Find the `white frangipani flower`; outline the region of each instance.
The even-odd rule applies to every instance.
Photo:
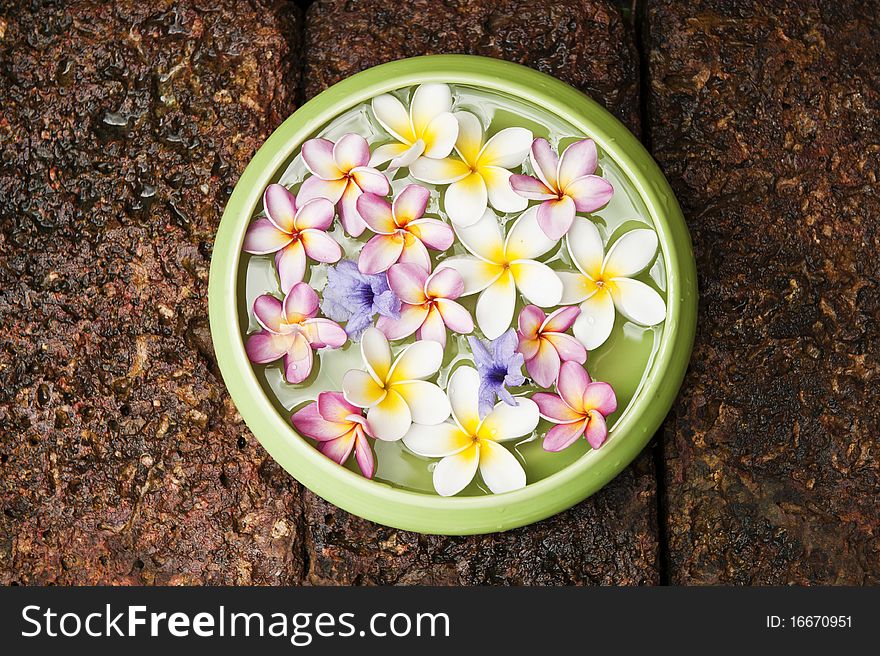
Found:
[[[501,402],[481,421],[478,409],[478,400],[480,380],[478,372],[473,367],[463,366],[454,371],[447,388],[454,422],[446,422],[428,426],[414,423],[403,439],[406,446],[420,456],[442,458],[433,471],[433,485],[440,496],[452,496],[463,490],[473,479],[478,469],[484,482],[493,493],[501,493],[523,488],[526,483],[526,473],[515,455],[499,443],[529,435],[536,428],[540,418],[537,404],[530,399],[518,397],[516,406]]]
[[[529,302],[541,307],[549,307],[559,304],[563,290],[562,282],[556,272],[548,266],[534,259],[550,251],[557,244],[544,234],[537,221],[537,205],[527,210],[514,224],[505,239],[495,214],[489,208],[478,222],[468,227],[456,227],[456,233],[465,247],[472,255],[450,257],[440,263],[437,268],[452,267],[460,273],[464,282],[463,296],[480,293],[476,307],[476,319],[481,330],[487,339],[496,339],[509,328],[513,319],[518,289]]]
[[[615,318],[615,308],[628,320],[644,326],[656,325],[665,319],[666,309],[664,301],[657,291],[641,281],[631,278],[647,268],[655,258],[658,245],[657,235],[650,229],[636,229],[626,233],[613,243],[606,256],[601,236],[596,226],[590,220],[576,219],[566,237],[569,253],[579,272],[557,272],[565,287],[560,304],[567,305],[580,303],[581,313],[573,325],[574,336],[589,350],[597,348],[607,340],[611,333]]]

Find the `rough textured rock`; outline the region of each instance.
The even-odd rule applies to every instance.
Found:
[[[42,3],[5,2],[0,13],[0,435],[0,583],[271,583],[300,579],[297,489],[251,437],[228,398],[213,363],[206,313],[207,278],[212,238],[228,193],[256,148],[291,110],[299,20],[290,8],[225,0]]]
[[[459,538],[430,537],[384,528],[352,516],[304,492],[304,512],[308,535],[307,580],[313,583],[514,584],[654,583],[658,581],[654,467],[649,450],[629,469],[599,494],[569,511],[536,525],[499,535]],[[304,88],[306,98],[352,73],[391,60],[423,54],[460,53],[478,54],[513,60],[549,73],[585,91],[610,108],[634,130],[638,129],[638,60],[632,37],[616,9],[601,1],[537,2],[501,0],[390,3],[377,0],[314,3],[307,12]]]
[[[694,3],[663,1],[650,4],[644,25],[650,65],[650,132],[655,153],[682,202],[694,240],[702,296],[696,345],[690,373],[666,432],[665,449],[670,574],[673,583],[880,583],[880,452],[878,448],[880,391],[880,204],[876,193],[880,162],[880,18],[873,3],[826,1],[787,2],[702,0]]]

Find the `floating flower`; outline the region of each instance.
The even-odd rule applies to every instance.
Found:
[[[433,485],[440,496],[452,496],[464,489],[473,479],[478,469],[484,482],[493,493],[501,493],[522,488],[526,483],[526,473],[517,458],[500,443],[528,435],[536,428],[539,420],[538,406],[527,398],[518,398],[516,406],[498,402],[493,411],[482,419],[478,413],[477,400],[480,377],[474,368],[463,366],[455,370],[448,385],[448,393],[454,421],[430,425],[413,424],[404,438],[404,444],[412,451],[420,456],[442,458],[433,471]]]
[[[443,260],[437,268],[455,268],[465,281],[463,295],[480,293],[476,308],[476,322],[486,337],[492,339],[499,337],[510,326],[514,313],[517,289],[533,304],[543,307],[557,305],[562,297],[562,283],[556,273],[548,266],[534,260],[555,247],[555,242],[547,237],[538,225],[536,217],[537,209],[533,207],[526,211],[515,223],[504,240],[497,218],[489,209],[478,222],[468,228],[456,227],[456,234],[473,256],[455,256]]]
[[[351,404],[338,392],[321,392],[316,402],[311,403],[292,415],[291,420],[295,428],[304,435],[318,442],[317,449],[338,464],[344,465],[353,450],[360,470],[366,478],[372,479],[375,469],[375,459],[367,437],[371,437],[361,410]]]
[[[607,254],[603,258],[604,246],[597,227],[589,220],[577,220],[567,238],[569,253],[579,272],[559,272],[565,288],[561,302],[566,305],[580,303],[581,314],[574,323],[573,333],[587,349],[592,350],[604,343],[612,332],[615,316],[615,308],[627,319],[641,325],[651,326],[664,321],[666,313],[665,303],[659,294],[646,283],[630,278],[648,267],[656,255],[658,241],[653,229],[637,229],[626,233],[612,245]]]
[[[346,322],[345,330],[351,339],[358,340],[366,328],[370,326],[375,315],[396,319],[400,317],[401,302],[390,288],[385,274],[367,275],[360,272],[356,263],[350,260],[342,260],[337,266],[329,268],[327,284],[323,290],[322,310],[327,316],[339,322]]]
[[[539,308],[529,304],[521,311],[518,321],[519,352],[524,356],[527,371],[534,381],[542,387],[550,387],[556,380],[559,373],[561,361],[573,361],[583,365],[587,358],[587,351],[575,338],[565,334],[575,321],[581,311],[575,307],[564,307],[555,311],[548,316]]]
[[[402,190],[391,205],[386,199],[371,193],[365,193],[357,201],[358,210],[366,223],[377,234],[369,240],[360,253],[358,265],[361,272],[373,274],[385,271],[396,262],[410,262],[427,269],[431,269],[431,261],[426,246],[439,251],[448,249],[454,241],[454,234],[451,228],[440,220],[422,218],[431,192],[419,185],[411,184]]]
[[[409,112],[394,95],[384,94],[372,99],[372,108],[378,122],[398,142],[381,146],[374,151],[370,164],[376,167],[391,159],[388,169],[393,170],[410,165],[421,156],[438,159],[448,157],[458,137],[458,123],[452,113],[452,94],[447,84],[431,84],[420,85],[412,95]]]
[[[453,223],[460,226],[468,226],[478,221],[485,212],[488,204],[500,212],[512,212],[524,210],[528,201],[512,189],[510,184],[511,168],[520,166],[528,154],[532,141],[532,133],[524,128],[514,127],[503,129],[486,141],[480,120],[471,112],[455,112],[459,127],[455,149],[460,158],[433,159],[422,156],[410,166],[411,174],[417,179],[434,184],[450,184],[444,195],[444,207]]]
[[[510,329],[500,337],[487,343],[475,337],[468,338],[480,378],[479,393],[479,409],[481,418],[491,412],[497,398],[509,405],[516,405],[516,401],[506,388],[520,386],[526,381],[521,371],[524,360],[523,354],[517,352],[518,339],[514,330]]]
[[[474,328],[473,320],[467,310],[454,300],[461,294],[464,284],[459,273],[452,269],[442,269],[432,274],[416,264],[400,263],[392,266],[387,273],[389,285],[402,302],[400,318],[396,320],[381,316],[376,325],[390,340],[403,339],[415,332],[417,339],[433,340],[445,347],[447,327],[454,332],[464,334],[472,332]]]
[[[356,201],[364,191],[386,196],[389,191],[389,183],[384,174],[369,166],[370,152],[367,141],[360,135],[349,133],[341,137],[335,144],[327,139],[317,138],[306,141],[302,148],[302,160],[312,176],[303,181],[299,193],[302,202],[319,197],[339,205],[341,221],[346,231],[353,236],[358,237],[366,227],[356,208]]]
[[[264,364],[283,358],[284,376],[288,383],[297,384],[309,377],[313,364],[312,349],[341,347],[347,340],[345,331],[336,322],[322,318],[315,318],[318,312],[318,295],[308,284],[300,282],[293,286],[282,301],[267,293],[256,298],[253,307],[254,315],[263,330],[249,336],[246,343],[246,353],[253,363]]]
[[[546,393],[535,393],[531,399],[537,404],[543,417],[557,425],[548,431],[544,438],[543,447],[545,451],[556,452],[563,450],[575,442],[581,435],[585,436],[590,445],[597,450],[607,439],[607,428],[605,418],[617,409],[617,402],[615,394],[611,386],[603,382],[592,382],[588,373],[581,365],[573,361],[562,363],[557,384],[558,396]]]
[[[259,218],[250,225],[245,236],[243,248],[248,253],[260,255],[275,253],[275,260],[280,279],[282,291],[286,293],[304,278],[307,256],[316,261],[330,263],[338,261],[342,255],[342,250],[338,243],[325,232],[332,223],[334,216],[333,204],[324,198],[308,200],[297,205],[297,198],[280,184],[269,184],[264,193],[264,206],[267,218]]]
[[[450,408],[447,397],[437,385],[424,380],[438,371],[443,360],[443,348],[435,341],[418,341],[404,348],[393,362],[390,346],[384,334],[376,328],[370,327],[364,332],[361,344],[361,354],[367,371],[349,370],[343,378],[343,393],[346,400],[358,407],[367,409],[367,425],[374,436],[379,439],[389,441],[399,440],[407,433],[413,421],[429,425],[441,423],[449,416]]]
[[[614,192],[612,185],[600,176],[594,175],[597,165],[598,157],[595,142],[591,139],[584,139],[571,144],[566,148],[561,157],[557,156],[546,139],[536,138],[532,144],[530,158],[534,170],[538,178],[526,175],[512,175],[510,181],[513,190],[527,199],[542,201],[538,211],[538,221],[545,234],[552,239],[558,240],[568,232],[577,212],[593,212],[608,203]]]

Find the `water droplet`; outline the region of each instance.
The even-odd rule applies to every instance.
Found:
[[[588,324],[593,325],[595,322],[595,317],[591,316],[589,316],[587,320]]]
[[[296,364],[292,364],[291,367],[294,371],[295,370],[297,369],[297,365]]]

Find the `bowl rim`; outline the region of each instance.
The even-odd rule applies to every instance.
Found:
[[[519,64],[472,55],[434,55],[394,61],[368,69],[337,83],[300,107],[274,131],[248,164],[229,199],[216,234],[209,275],[209,319],[215,353],[223,379],[242,418],[264,448],[291,475],[317,495],[353,514],[395,528],[433,534],[462,535],[501,531],[533,523],[567,509],[599,490],[626,467],[644,448],[671,408],[688,366],[696,325],[697,294],[696,271],[689,233],[674,194],[656,163],[635,136],[598,103],[561,81]],[[520,490],[494,495],[446,498],[399,488],[363,477],[327,459],[293,429],[264,393],[247,358],[239,328],[238,304],[234,302],[244,233],[262,197],[263,188],[279,177],[291,155],[332,117],[379,94],[428,82],[470,85],[514,95],[557,115],[595,140],[607,156],[612,158],[645,204],[663,250],[667,284],[667,315],[659,346],[641,389],[614,426],[612,436],[600,450],[591,450],[565,468]]]

